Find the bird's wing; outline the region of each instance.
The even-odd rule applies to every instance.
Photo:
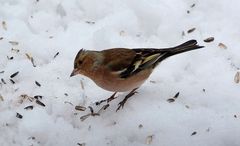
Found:
[[[130,49],[120,48],[116,48],[114,49],[104,50],[104,56],[109,56],[104,59],[104,64],[108,66],[114,73],[119,75],[122,78],[126,78],[131,76],[139,72],[144,69],[154,67],[154,65],[158,59],[159,59],[162,54],[162,53],[157,52],[157,49]]]

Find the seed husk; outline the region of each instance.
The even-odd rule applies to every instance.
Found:
[[[225,44],[221,43],[219,43],[218,46],[223,49],[227,49],[227,46]]]
[[[155,135],[151,135],[147,136],[146,140],[146,144],[149,145],[152,143],[153,137]]]
[[[236,84],[237,82],[237,85],[240,81],[240,72],[237,72],[235,75],[234,80]]]
[[[2,95],[0,93],[0,100],[3,101],[4,101],[4,99]]]

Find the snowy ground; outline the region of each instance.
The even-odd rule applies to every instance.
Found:
[[[114,146],[141,146],[145,145],[162,146],[240,146],[240,86],[235,76],[240,66],[239,44],[240,40],[240,2],[235,0],[107,0],[18,0],[0,0],[0,79],[4,79],[0,85],[0,146],[14,145],[19,146],[35,145],[48,146],[56,145],[63,146],[70,145],[103,146],[107,145]],[[177,45],[189,39],[197,39],[200,45],[205,45],[204,49],[191,52],[173,57],[162,63],[140,89],[137,94],[128,101],[123,110],[115,112],[118,103],[127,93],[119,93],[117,100],[113,101],[106,111],[101,112],[100,116],[90,117],[84,121],[79,120],[81,116],[89,113],[89,108],[84,112],[75,110],[75,105],[92,106],[96,110],[100,109],[92,104],[99,100],[109,97],[112,93],[103,90],[95,85],[91,80],[81,76],[69,78],[73,65],[73,59],[80,48],[101,50],[112,47],[167,47]],[[39,101],[45,104],[45,107],[36,103],[37,99],[31,99],[36,95],[44,96]],[[174,102],[170,103],[166,100],[171,98],[179,91],[179,96]],[[212,36],[216,39],[208,44],[202,40]],[[10,76],[16,72],[20,72],[12,79],[16,84],[11,83]],[[190,28],[197,28],[192,33],[186,33]],[[33,105],[33,109],[23,109],[27,107]],[[40,88],[35,82],[42,84]],[[31,62],[32,56],[33,61],[35,68]],[[219,46],[219,42],[225,44]],[[17,113],[21,114],[16,117]]]

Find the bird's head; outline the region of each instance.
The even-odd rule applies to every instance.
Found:
[[[81,49],[76,56],[74,62],[74,68],[70,76],[71,77],[77,75],[77,74],[81,74],[87,64],[86,65],[88,58],[87,60],[88,56],[87,58],[88,54],[88,51]]]
[[[81,49],[76,56],[74,62],[74,68],[70,76],[70,77],[74,76],[78,74],[83,74],[81,75],[89,76],[99,63],[103,61],[100,60],[102,60],[101,53],[100,53],[96,51],[85,50]]]

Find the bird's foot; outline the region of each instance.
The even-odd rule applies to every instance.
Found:
[[[127,95],[125,97],[118,105],[118,109],[117,107],[116,112],[119,110],[121,109],[119,108],[123,108],[127,100],[131,97],[136,93],[138,92],[136,90],[139,88],[136,88],[134,89]]]
[[[117,92],[116,91],[113,95],[108,98],[104,100],[99,101],[95,103],[97,106],[104,102],[107,102],[108,103],[116,98],[115,96]]]

